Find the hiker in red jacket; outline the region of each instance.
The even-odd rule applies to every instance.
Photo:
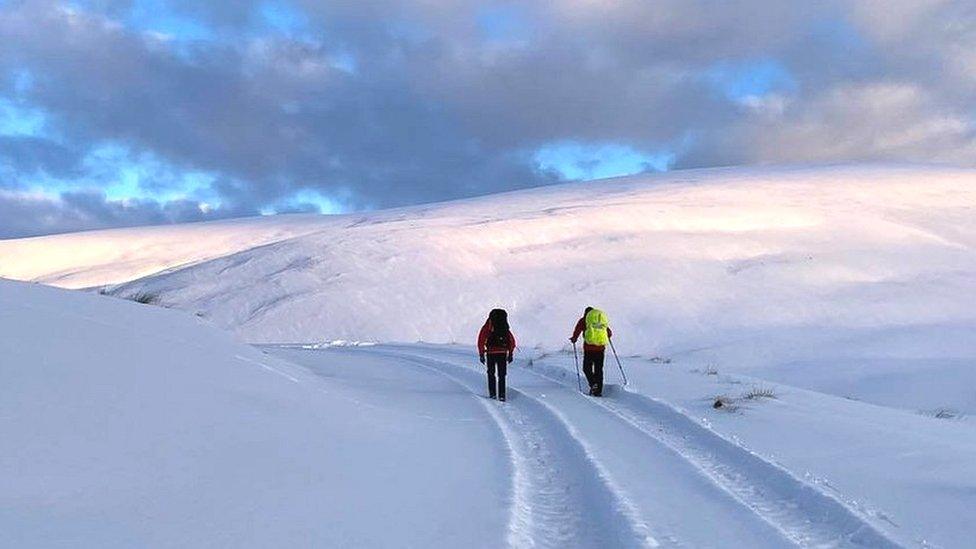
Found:
[[[513,356],[516,345],[516,340],[510,329],[507,318],[507,312],[502,309],[493,309],[479,333],[478,340],[479,361],[487,366],[489,398],[496,399],[496,370],[497,372],[497,398],[503,403],[506,399],[505,379],[507,371],[507,364],[513,362]]]
[[[584,337],[583,352],[583,371],[590,389],[588,393],[592,396],[602,396],[603,384],[603,373],[605,354],[605,345],[591,342]],[[586,307],[583,315],[578,321],[570,339],[575,345],[581,334],[587,329],[587,318],[594,309],[590,307]],[[597,328],[605,331],[606,337],[603,341],[608,341],[612,336],[612,330],[606,325]],[[600,314],[600,310],[593,313]]]

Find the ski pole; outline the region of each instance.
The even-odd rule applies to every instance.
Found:
[[[620,361],[611,339],[609,340],[610,344],[612,350],[623,380],[623,385],[625,386],[629,383],[623,369]]]
[[[575,341],[573,341],[574,357],[574,362],[576,366],[577,379],[578,383],[578,389],[581,394],[582,390],[581,384],[579,366],[578,355]]]

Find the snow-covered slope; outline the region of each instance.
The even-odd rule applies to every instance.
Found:
[[[328,224],[327,218],[317,215],[284,215],[280,216],[240,219],[179,225],[102,230],[11,240],[0,240],[0,276],[20,280],[35,281],[67,288],[84,288],[128,281],[168,269],[222,256],[310,232]]]
[[[0,468],[0,547],[258,547],[281,546],[364,547],[755,547],[963,547],[973,534],[971,524],[956,518],[972,508],[973,432],[969,426],[777,387],[776,399],[743,404],[741,413],[711,410],[697,395],[736,380],[689,373],[674,363],[635,373],[631,391],[612,384],[602,400],[577,393],[569,354],[516,362],[510,371],[507,403],[484,399],[484,373],[467,348],[395,345],[317,348],[251,348],[185,314],[94,295],[0,280],[0,431],[5,436]],[[686,410],[645,395],[664,390]]]
[[[138,282],[130,287],[160,292],[165,303],[205,313],[221,325],[235,329],[253,342],[302,342],[331,338],[444,342],[469,340],[490,306],[507,306],[525,346],[560,346],[583,304],[605,307],[633,350],[671,352],[705,342],[721,344],[762,332],[812,326],[870,331],[891,326],[953,324],[976,319],[969,297],[976,297],[972,279],[976,271],[976,171],[828,169],[804,171],[703,171],[606,181],[501,195],[481,199],[351,217],[309,235],[242,252]]]
[[[506,452],[493,423],[475,398],[438,377],[391,367],[376,359],[361,361],[342,380],[326,379],[266,355],[185,314],[94,295],[0,280],[0,547],[435,547],[500,547],[507,534],[509,489]],[[392,387],[413,388],[392,393]]]
[[[702,362],[838,394],[862,386],[849,394],[878,402],[913,407],[944,405],[976,412],[972,394],[959,389],[975,379],[968,364],[976,357],[976,215],[976,172],[968,169],[854,168],[701,170],[552,187],[457,202],[338,218],[318,232],[242,252],[124,285],[118,293],[157,292],[164,303],[198,313],[254,342],[301,342],[343,339],[390,341],[470,342],[491,306],[507,307],[523,348],[560,349],[584,305],[606,308],[617,331],[617,349],[627,354],[695,357]],[[843,365],[849,377],[796,375],[830,369],[831,364]],[[890,376],[891,383],[867,391],[876,376]]]
[[[0,453],[0,545],[120,545],[524,546],[967,547],[975,532],[962,517],[974,504],[976,392],[976,253],[976,172],[967,169],[864,168],[707,170],[563,186],[369,214],[302,219],[302,231],[245,242],[262,229],[243,219],[241,248],[214,246],[213,258],[105,288],[118,296],[147,295],[188,313],[34,285],[0,282],[0,429],[13,452]],[[578,395],[568,332],[587,303],[608,310],[631,385],[621,389],[615,363],[608,361],[606,399]],[[483,398],[485,376],[472,350],[473,336],[492,306],[506,306],[522,347],[510,374],[510,400],[503,405]],[[43,240],[64,247],[67,262],[45,271],[47,247],[11,242],[35,279],[70,271],[119,280],[140,275],[96,251],[72,262],[70,235]],[[461,346],[410,345],[266,347],[267,355],[207,326],[226,326],[252,342],[317,342],[335,340],[459,342]],[[207,242],[211,225],[148,229],[180,263],[179,242]],[[143,229],[83,235],[88,243],[123,242]],[[712,409],[718,395],[729,405]]]
[[[461,201],[355,215],[300,219],[305,234],[232,253],[230,247],[214,247],[217,258],[124,284],[111,291],[124,296],[142,292],[159,295],[164,304],[197,313],[256,342],[306,342],[336,340],[471,342],[489,307],[507,307],[524,352],[566,349],[568,332],[585,305],[598,305],[610,313],[618,350],[628,355],[677,357],[816,390],[912,409],[943,407],[976,414],[976,397],[964,388],[976,383],[972,361],[976,359],[976,215],[976,171],[921,167],[836,167],[830,168],[695,170],[550,187]],[[90,257],[69,253],[72,234],[33,244],[29,241],[0,242],[0,265],[17,265],[43,280],[54,280],[65,272],[118,272],[114,258],[94,251]],[[150,229],[169,242],[207,242],[211,225]],[[86,234],[86,247],[127,240],[147,229]],[[242,221],[224,226],[230,233],[276,226],[274,220]],[[53,244],[64,248],[58,269],[44,270]],[[20,251],[12,262],[11,245]]]

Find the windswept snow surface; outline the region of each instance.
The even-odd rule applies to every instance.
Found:
[[[251,218],[177,225],[102,230],[10,240],[0,240],[0,277],[39,282],[67,288],[84,288],[124,282],[173,268],[187,265],[308,233],[328,224],[328,218],[318,215],[283,215],[271,217]]]

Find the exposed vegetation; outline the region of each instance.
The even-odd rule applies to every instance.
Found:
[[[161,303],[161,295],[157,293],[145,291],[139,291],[124,298],[142,304],[157,305]]]
[[[742,398],[748,400],[771,399],[776,399],[777,397],[772,388],[760,386],[756,386],[751,389],[742,395]]]

